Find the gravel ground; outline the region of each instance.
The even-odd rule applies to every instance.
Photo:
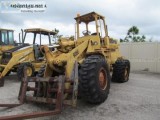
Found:
[[[112,83],[111,86],[110,93],[108,99],[103,103],[99,105],[92,105],[88,104],[81,100],[78,101],[78,104],[76,108],[69,107],[65,107],[61,114],[55,116],[49,117],[45,117],[34,119],[32,120],[67,120],[65,119],[72,120],[160,120],[160,74],[156,74],[140,72],[133,72],[130,74],[130,78],[129,82],[120,84],[118,83]],[[18,103],[17,97],[19,89],[20,84],[17,80],[16,82],[16,78],[14,75],[10,75],[10,76],[6,78],[5,85],[5,87],[1,88],[0,89],[0,103],[7,103],[11,102],[13,103],[17,102]],[[18,107],[9,109],[5,108],[0,108],[0,116],[7,115],[15,114],[24,113],[35,111],[41,111],[49,109],[47,107],[43,105],[39,105],[32,103],[27,103],[23,105]]]

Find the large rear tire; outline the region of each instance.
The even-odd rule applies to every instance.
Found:
[[[105,60],[103,56],[99,55],[92,55],[88,57],[87,57],[81,65],[79,71],[79,91],[81,95],[80,96],[88,102],[96,104],[104,102],[107,98],[109,93],[110,85],[110,75],[108,67],[108,65]]]
[[[117,82],[121,83],[126,82],[129,80],[130,68],[130,64],[129,60],[117,60],[114,65],[113,68],[112,80],[113,82]]]

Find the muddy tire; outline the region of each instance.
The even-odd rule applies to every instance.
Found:
[[[27,72],[27,76],[34,76],[35,71],[34,66],[30,63],[23,63],[19,65],[17,69],[17,72],[18,80],[22,81],[21,80],[23,79],[24,75],[24,69],[26,66]]]
[[[117,60],[114,65],[113,68],[112,80],[113,82],[117,82],[121,83],[126,82],[129,80],[130,68],[130,64],[129,60]]]
[[[79,71],[79,89],[82,99],[85,99],[87,102],[97,104],[104,102],[107,98],[109,93],[110,85],[110,75],[108,67],[108,65],[105,60],[103,56],[99,55],[92,55],[88,57],[87,57],[81,65]]]

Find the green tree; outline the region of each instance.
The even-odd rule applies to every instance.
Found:
[[[135,38],[135,36],[139,34],[139,30],[136,26],[132,26],[134,27],[131,27],[128,31],[127,35],[131,38]]]
[[[144,35],[140,36],[139,34],[139,30],[137,26],[132,26],[128,31],[126,36],[123,41],[123,39],[120,39],[120,42],[130,42],[128,41],[135,42],[145,42],[146,37]]]
[[[143,35],[139,40],[139,42],[145,42],[146,37]]]

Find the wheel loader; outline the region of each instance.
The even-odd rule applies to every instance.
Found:
[[[51,46],[51,36],[53,36],[58,33],[54,31],[47,30],[39,28],[33,28],[31,29],[25,29],[24,32],[25,32],[24,39],[21,41],[25,41],[28,40],[29,42],[33,41],[32,45],[25,43],[21,45],[5,51],[2,53],[2,57],[0,66],[1,70],[0,77],[1,86],[3,86],[4,82],[4,77],[11,72],[17,72],[18,79],[21,81],[24,75],[23,72],[24,67],[27,66],[27,75],[29,76],[33,76],[40,68],[45,62],[44,58],[43,60],[43,55],[40,50],[40,46],[43,44],[49,44],[47,45]],[[31,41],[31,39],[33,35],[33,39]],[[42,38],[43,36],[43,40]]]
[[[51,52],[48,46],[42,46],[41,49],[46,59],[46,65],[42,67],[38,72],[37,77],[28,77],[24,69],[25,76],[21,84],[19,95],[20,104],[0,104],[1,107],[12,107],[23,104],[25,101],[29,101],[49,104],[50,106],[55,104],[54,110],[43,112],[39,112],[19,115],[5,116],[0,118],[4,120],[15,119],[25,119],[46,116],[58,114],[62,111],[63,105],[67,105],[76,106],[78,96],[82,99],[90,103],[95,104],[99,104],[103,102],[107,99],[109,93],[110,87],[110,83],[111,79],[115,82],[126,82],[129,80],[130,66],[130,62],[122,57],[120,54],[119,49],[117,42],[110,39],[108,35],[108,31],[105,22],[105,17],[95,12],[93,12],[83,15],[79,15],[79,13],[75,19],[76,21],[76,40],[64,39],[59,41],[59,45],[55,51]],[[95,31],[91,32],[93,27],[93,24],[95,24]],[[113,71],[112,78],[110,76],[110,71]],[[86,27],[80,27],[83,23]],[[32,82],[32,86],[28,85]],[[83,30],[81,35],[80,30]],[[29,92],[31,94],[25,94]]]

